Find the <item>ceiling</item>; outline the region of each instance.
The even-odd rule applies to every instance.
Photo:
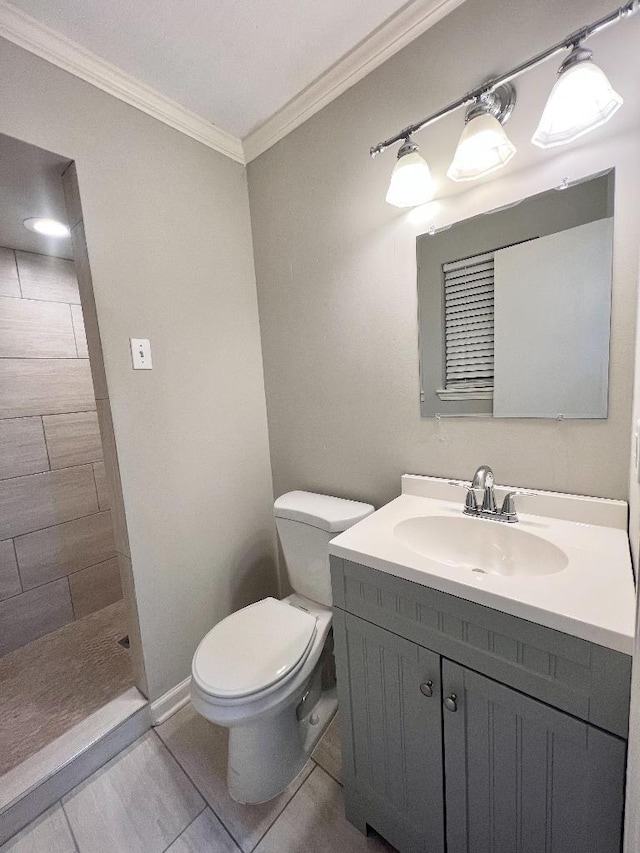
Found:
[[[70,161],[60,156],[4,135],[0,134],[0,246],[59,257],[73,258],[70,238],[54,239],[28,231],[22,223],[24,219],[35,217],[51,218],[67,223],[67,217],[61,179],[61,175]]]
[[[262,0],[183,0],[178,4],[169,0],[53,0],[12,0],[14,6],[234,136],[243,139],[330,68],[391,17],[408,5],[405,0],[322,0]]]

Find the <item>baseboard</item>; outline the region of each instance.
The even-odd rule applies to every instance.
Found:
[[[182,681],[150,704],[151,720],[152,727],[160,725],[188,703],[189,699],[191,678],[189,677]]]
[[[149,707],[145,699],[136,688],[131,688],[51,743],[0,778],[0,846],[16,833],[148,730],[150,726]]]

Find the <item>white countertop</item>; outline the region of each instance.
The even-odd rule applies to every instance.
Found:
[[[479,574],[432,560],[402,545],[393,534],[394,526],[405,519],[421,516],[462,517],[464,490],[440,478],[406,475],[403,479],[403,494],[331,541],[329,547],[331,554],[369,567],[539,624],[630,655],[634,646],[636,599],[627,532],[627,506],[624,502],[546,492],[515,498],[520,521],[513,526],[542,538],[562,549],[568,557],[568,567],[556,573],[532,577]],[[470,518],[468,523],[494,525],[500,522]],[[495,486],[497,498],[512,488]],[[528,514],[534,506],[538,514]]]

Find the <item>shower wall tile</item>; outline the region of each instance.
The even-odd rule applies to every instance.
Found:
[[[62,303],[0,297],[0,358],[77,358],[76,344],[70,306]]]
[[[0,420],[0,480],[43,472],[49,470],[49,463],[41,418],[37,417]]]
[[[93,466],[100,511],[110,509],[110,497],[108,483],[106,475],[105,464],[103,461],[95,462]]]
[[[111,559],[117,555],[110,512],[101,512],[15,538],[15,545],[22,583],[25,589],[33,588],[55,579]]]
[[[121,584],[118,558],[116,557],[107,561],[80,571],[69,576],[69,584],[73,608],[76,620],[114,603],[122,598],[123,593]]]
[[[0,247],[0,295],[6,297],[15,297],[19,298],[21,295],[14,250],[6,248]]]
[[[0,359],[0,418],[10,418],[94,410],[96,406],[93,391],[90,369],[87,360],[81,359]]]
[[[5,654],[55,630],[73,620],[73,612],[67,579],[63,578],[0,602],[0,656]]]
[[[88,465],[17,478],[0,482],[0,540],[14,537],[98,512],[98,507],[92,467]]]
[[[56,302],[62,302],[79,304],[80,300],[74,262],[69,260],[40,255],[28,252],[15,251],[21,290],[23,299],[35,299]]]
[[[4,599],[16,595],[22,591],[14,549],[14,545],[12,540],[0,541],[0,599]]]
[[[46,442],[50,463],[51,470],[94,462],[102,459],[102,448],[97,415],[94,411],[44,416],[43,421]]]
[[[87,252],[77,190],[74,182],[73,242],[76,262],[0,247],[0,603],[0,654],[23,645],[63,625],[114,602],[122,596],[119,565],[95,398],[102,400],[108,413],[107,389]],[[117,468],[113,434],[108,416],[110,448]],[[125,528],[120,535],[120,550],[127,549]],[[75,168],[67,170],[66,181],[75,176]],[[120,495],[119,516],[125,519]],[[144,685],[144,673],[140,671],[138,682]],[[86,327],[79,292],[88,320]],[[87,350],[93,348],[90,363]]]
[[[71,312],[76,344],[77,354],[78,358],[89,358],[85,327],[83,313],[81,306],[77,305],[71,305]]]

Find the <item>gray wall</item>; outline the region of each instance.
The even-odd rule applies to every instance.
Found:
[[[302,487],[382,503],[398,494],[403,471],[470,479],[478,463],[491,463],[500,482],[619,498],[627,497],[637,265],[637,151],[638,99],[624,59],[640,31],[636,20],[605,32],[589,43],[627,101],[616,120],[573,145],[554,151],[539,151],[529,141],[555,76],[555,62],[538,68],[517,82],[519,103],[506,129],[520,152],[503,172],[472,186],[447,183],[443,177],[462,128],[462,114],[450,117],[415,137],[441,185],[438,200],[408,213],[386,206],[384,197],[395,156],[390,150],[371,162],[368,146],[448,102],[497,71],[504,70],[610,8],[606,1],[582,0],[568,4],[468,0],[461,7],[249,165],[249,183],[275,493]],[[616,166],[615,241],[609,418],[603,421],[563,422],[533,420],[421,419],[419,401],[415,245],[417,235],[556,186],[565,175],[572,180]]]
[[[155,698],[189,675],[192,652],[207,630],[230,611],[274,590],[271,478],[245,169],[230,160],[5,41],[0,41],[3,83],[0,95],[0,131],[76,160],[123,487],[149,692]],[[129,336],[151,338],[154,371],[132,372],[128,347]]]

